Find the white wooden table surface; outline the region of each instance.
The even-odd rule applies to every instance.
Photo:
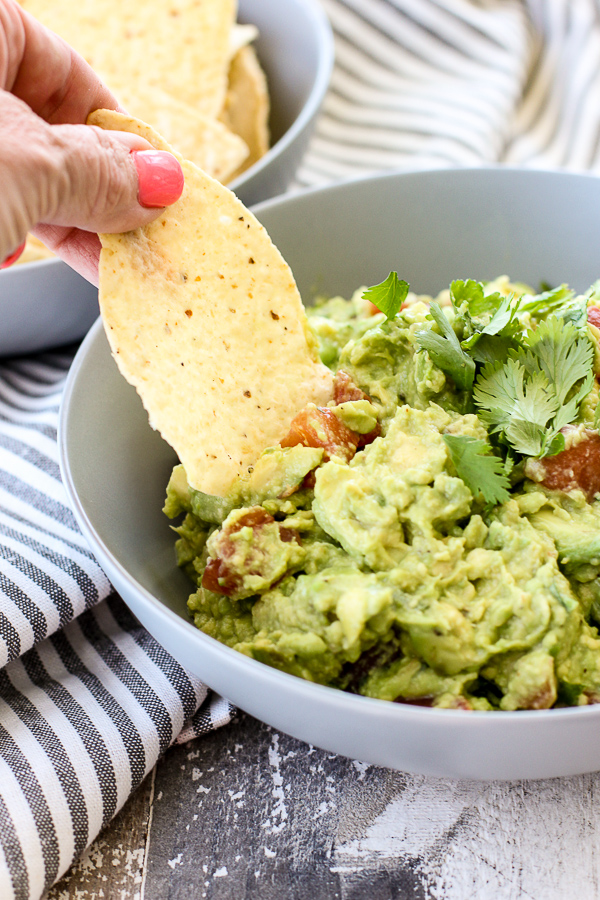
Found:
[[[170,750],[115,820],[60,883],[50,891],[46,900],[288,900],[517,900],[593,900],[600,897],[600,774],[535,782],[492,783],[462,782],[411,776],[323,753],[243,715],[229,726],[209,736]]]

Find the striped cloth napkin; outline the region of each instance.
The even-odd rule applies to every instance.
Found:
[[[231,720],[230,705],[181,668],[137,623],[110,586],[78,530],[60,480],[56,440],[57,416],[63,384],[74,353],[74,348],[0,363],[0,898],[39,898],[110,820],[171,743],[203,734]],[[593,0],[321,0],[336,33],[336,66],[323,112],[292,191],[383,170],[492,164],[596,170],[600,167],[600,4]]]

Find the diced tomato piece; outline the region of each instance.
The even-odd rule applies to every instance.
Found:
[[[543,484],[550,489],[566,491],[577,489],[581,489],[590,503],[600,491],[600,436],[597,432],[587,431],[583,440],[569,448],[554,456],[542,458],[541,463],[544,473]]]
[[[234,593],[238,582],[232,579],[227,579],[227,571],[223,564],[222,560],[220,559],[210,559],[204,571],[202,579],[202,587],[215,593],[221,593],[228,595]],[[226,579],[222,585],[219,580],[221,578]]]
[[[378,315],[381,311],[376,305],[369,301],[368,308],[368,315]],[[403,302],[398,310],[401,311],[406,308],[410,304]]]
[[[595,306],[589,306],[587,313],[587,319],[589,323],[595,326],[600,329],[600,308]]]
[[[265,524],[269,524],[275,521],[273,517],[261,506],[256,506],[248,509],[248,511],[236,521],[235,525],[232,526],[230,533],[235,533],[239,531],[244,527],[252,527],[255,532]]]
[[[357,450],[361,449],[371,443],[377,437],[381,435],[381,428],[379,422],[372,431],[366,434],[357,434],[358,439]],[[316,482],[316,468],[307,473],[301,483],[301,487],[305,489],[314,490]]]
[[[280,526],[279,531],[281,540],[288,543],[292,541],[296,541],[299,542],[299,536],[297,531],[293,529],[287,528]]]
[[[334,401],[337,406],[348,401],[365,400],[370,401],[370,397],[353,383],[349,375],[342,370],[338,370],[334,379]],[[373,442],[381,433],[381,429],[378,423],[375,428],[369,433],[359,435],[357,448],[361,449],[365,446]]]
[[[220,545],[220,554],[218,558],[210,559],[203,574],[202,583],[203,587],[213,592],[232,596],[239,592],[242,580],[239,574],[229,565],[229,561],[235,552],[234,542],[228,540],[231,535],[236,533],[245,527],[251,527],[256,536],[265,525],[275,522],[274,518],[261,507],[257,506],[250,509],[231,526],[228,531],[222,530]],[[291,529],[280,527],[280,537],[284,541],[298,540],[297,533]],[[261,574],[253,571],[246,574]]]
[[[447,708],[466,710],[464,711],[472,711],[473,708],[470,702],[466,698],[458,696],[460,697],[456,697],[453,706]]]
[[[381,428],[378,422],[373,430],[367,433],[359,435],[359,441],[356,449],[361,449],[374,441],[378,437],[381,435]]]
[[[281,447],[290,447],[300,445],[324,449],[323,462],[327,461],[334,455],[348,462],[353,458],[357,449],[362,449],[382,433],[379,423],[367,434],[361,434],[350,429],[340,420],[329,407],[306,407],[292,421],[289,432],[281,442]],[[346,402],[360,400],[370,401],[369,396],[355,385],[347,373],[339,369],[334,378],[334,404],[339,405]],[[315,485],[315,474],[313,470],[304,477],[302,484],[303,488],[313,489]]]
[[[361,436],[344,425],[331,409],[324,407],[306,407],[292,421],[289,432],[281,442],[281,447],[292,447],[300,444],[304,446],[324,449],[324,461],[336,456],[348,461],[354,456]]]
[[[369,396],[355,385],[348,374],[342,370],[338,370],[335,376],[333,386],[333,399],[336,406],[346,402],[361,400],[370,400]]]
[[[548,682],[535,693],[523,702],[522,709],[548,709],[552,707],[556,700],[556,690],[555,686],[552,682]]]
[[[316,471],[317,470],[313,469],[306,474],[301,484],[302,488],[310,490],[314,490],[316,483]]]

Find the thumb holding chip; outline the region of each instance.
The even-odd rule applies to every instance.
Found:
[[[117,102],[87,64],[66,43],[26,14],[13,0],[0,0],[0,43],[9,51],[0,68],[0,181],[4,188],[0,211],[0,266],[15,262],[29,230],[90,281],[97,284],[100,243],[96,232],[123,232],[151,223],[163,207],[176,201],[183,190],[183,171],[173,155],[155,150],[144,138],[126,133],[105,131],[84,124],[89,113],[99,107],[116,108]]]

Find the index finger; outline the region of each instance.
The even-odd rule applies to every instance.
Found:
[[[6,58],[0,61],[0,85],[28,104],[34,112],[51,124],[84,124],[89,113],[98,108],[117,109],[119,105],[116,99],[84,59],[71,48],[64,40],[41,24],[13,0],[0,0],[0,43],[4,43]]]

